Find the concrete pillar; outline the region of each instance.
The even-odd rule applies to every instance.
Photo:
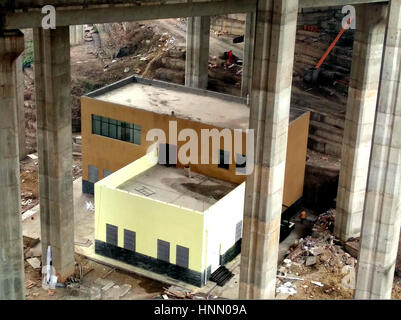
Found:
[[[374,115],[375,114],[381,67],[387,12],[387,5],[379,4],[367,4],[356,7],[356,28],[353,51],[353,62],[351,70],[350,82],[342,150],[342,158],[338,190],[336,217],[334,234],[344,242],[350,238],[359,236],[361,228],[364,203],[373,131]]]
[[[241,93],[242,97],[247,97],[250,93],[250,89],[252,85],[252,68],[254,49],[255,26],[256,20],[256,14],[251,12],[252,13],[247,13],[245,23],[244,51],[243,70],[242,76],[242,80]]]
[[[241,255],[240,286],[239,293],[240,299],[262,299],[275,297],[275,291],[280,225],[282,206],[290,104],[298,5],[298,0],[285,1],[277,0],[259,0],[256,22],[256,32],[252,82],[250,121],[250,128],[255,130],[255,165],[254,172],[247,177],[246,184],[244,217],[243,221],[244,227]]]
[[[365,203],[361,234],[355,295],[356,299],[391,299],[391,294],[400,235],[401,219],[401,107],[400,99],[401,85],[401,0],[391,0],[389,6],[389,14],[387,30],[385,38],[383,62],[381,74],[380,86],[375,119],[373,139],[369,169]]]
[[[206,89],[208,85],[208,72],[209,50],[210,28],[210,17],[188,17],[187,28],[186,55],[185,76],[185,85],[191,87],[203,89]]]
[[[20,177],[19,158],[18,137],[16,73],[16,59],[24,51],[24,35],[19,31],[0,31],[0,108],[1,112],[0,121],[0,300],[7,299],[25,299],[25,293],[23,248],[21,218],[20,193]]]
[[[27,155],[26,143],[25,124],[25,117],[24,94],[24,76],[23,72],[22,67],[23,60],[22,55],[17,58],[15,65],[16,69],[16,87],[17,93],[16,91],[17,103],[17,119],[19,130],[18,136],[19,138],[19,156],[20,160],[24,159]]]
[[[77,42],[76,35],[76,27],[75,25],[71,25],[70,27],[69,25],[70,31],[70,45],[72,46],[76,45],[76,40]]]
[[[74,270],[74,225],[73,202],[72,153],[71,97],[70,90],[70,49],[69,26],[50,30],[45,30],[41,28],[34,29],[35,77],[37,120],[37,132],[39,163],[40,203],[41,232],[42,252],[46,253],[48,244],[52,247],[53,257],[53,264],[62,281],[72,274]],[[45,262],[46,254],[42,254],[42,262]]]
[[[84,32],[83,29],[83,25],[71,25],[70,28],[70,44],[71,46],[78,45],[83,43]]]

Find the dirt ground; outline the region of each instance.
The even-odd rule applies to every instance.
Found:
[[[182,21],[173,19],[168,21],[156,21],[152,23],[157,30],[157,37],[152,38],[150,46],[156,49],[151,53],[139,50],[136,54],[116,59],[105,56],[100,57],[92,41],[71,48],[72,111],[74,119],[78,119],[73,123],[75,130],[79,133],[80,125],[80,97],[87,93],[132,75],[142,75],[149,63],[165,49],[166,39],[159,36],[164,33],[175,33],[172,44],[179,46],[185,45],[185,31]],[[353,299],[353,289],[343,289],[341,282],[344,276],[341,272],[341,268],[336,261],[331,262],[331,249],[326,248],[314,265],[306,267],[303,263],[295,262],[287,269],[289,275],[304,278],[303,282],[299,280],[292,281],[297,289],[297,293],[287,299]],[[163,290],[163,284],[158,282],[109,268],[80,256],[76,254],[76,260],[82,267],[84,277],[82,281],[82,288],[89,288],[96,279],[101,278],[109,279],[119,285],[128,284],[132,286],[132,292],[124,298],[129,299],[141,299],[156,298]],[[34,270],[25,260],[25,267],[27,286],[27,299],[88,299],[87,291],[74,289],[59,288],[52,294],[41,288],[41,276],[39,270]],[[38,175],[38,160],[29,157],[21,161],[21,187],[22,213],[39,204]],[[34,103],[34,79],[32,67],[24,70],[27,146],[29,153],[36,153],[36,113]],[[242,47],[231,46],[230,35],[217,35],[212,33],[210,55],[217,55],[228,49],[232,49],[237,56],[242,57]],[[304,87],[301,73],[295,73],[294,85],[315,95],[331,99],[341,104],[345,104],[345,97],[338,94],[328,94],[317,89]],[[309,152],[310,161],[318,163],[327,162],[333,162],[335,167],[339,165],[335,159],[323,157],[313,152]],[[82,172],[80,156],[73,156],[73,173],[74,179],[80,177]],[[401,277],[395,277],[392,298],[401,300]],[[317,281],[323,283],[322,288],[310,281]],[[173,40],[169,36],[168,41]]]
[[[23,213],[39,204],[39,168],[38,159],[31,159],[30,157],[26,157],[26,158],[20,161],[21,201],[22,213]],[[72,168],[74,180],[78,178],[82,175],[82,171],[81,164],[82,160],[81,156],[73,156],[73,168]]]
[[[77,269],[82,266],[82,274],[84,275],[81,281],[67,288],[57,288],[54,290],[46,290],[42,288],[42,278],[40,269],[35,269],[25,260],[25,270],[26,300],[33,300],[84,300],[92,299],[90,293],[90,288],[94,286],[96,279],[108,280],[119,286],[127,285],[131,286],[131,290],[124,296],[119,299],[124,300],[151,299],[158,297],[166,285],[146,278],[111,268],[87,259],[79,255],[75,255],[75,260],[77,264]]]

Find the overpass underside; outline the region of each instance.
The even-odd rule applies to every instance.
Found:
[[[63,280],[74,271],[74,250],[70,82],[69,25],[186,17],[190,19],[187,46],[186,85],[203,88],[207,82],[207,63],[210,16],[231,13],[247,13],[243,94],[250,97],[250,128],[255,129],[255,170],[247,179],[246,187],[239,298],[274,298],[286,152],[297,17],[299,9],[353,4],[356,8],[356,30],[343,145],[335,233],[343,241],[360,234],[361,240],[355,296],[359,298],[390,298],[401,223],[401,137],[400,71],[401,59],[401,0],[382,1],[374,0],[195,0],[189,1],[169,0],[161,1],[99,0],[51,1],[57,12],[55,29],[43,29],[41,9],[45,2],[38,0],[14,1],[0,0],[0,259],[0,299],[24,299],[24,271],[21,227],[18,128],[18,105],[23,91],[17,80],[22,71],[17,61],[24,49],[24,40],[20,28],[34,28],[36,106],[37,110],[37,132],[40,178],[41,241],[45,252],[48,245],[53,247],[53,264]]]

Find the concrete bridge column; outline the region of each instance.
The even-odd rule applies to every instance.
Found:
[[[391,0],[389,4],[389,14],[387,30],[385,38],[384,53],[378,101],[377,105],[372,146],[363,219],[360,242],[355,298],[360,299],[390,299],[392,288],[400,234],[401,220],[401,105],[400,101],[401,83],[401,0]]]
[[[348,97],[342,152],[342,158],[337,199],[336,219],[334,234],[344,242],[350,238],[359,236],[361,228],[364,203],[373,131],[373,127],[380,77],[387,12],[387,5],[379,4],[367,4],[356,7],[356,29],[354,41],[353,56]]]
[[[203,89],[206,89],[208,85],[208,71],[209,51],[210,29],[210,17],[188,17],[187,28],[186,55],[185,76],[185,86]]]
[[[70,46],[82,44],[84,42],[83,37],[84,39],[84,34],[83,25],[74,25],[70,26]]]
[[[255,165],[254,172],[247,177],[246,186],[244,216],[243,222],[244,227],[241,256],[240,287],[239,295],[241,299],[262,299],[275,297],[275,291],[280,225],[282,206],[290,104],[298,6],[298,0],[285,1],[277,0],[259,0],[256,21],[256,32],[252,82],[250,121],[250,128],[255,130]]]
[[[35,77],[37,117],[37,132],[39,163],[41,236],[43,253],[41,262],[45,263],[48,244],[52,247],[53,259],[53,264],[62,281],[72,274],[74,270],[74,224],[73,201],[72,154],[71,98],[70,87],[70,49],[69,26],[47,30],[40,28],[34,29]]]
[[[25,124],[25,117],[24,94],[24,76],[22,68],[23,60],[23,56],[22,55],[17,58],[15,66],[16,66],[16,87],[17,93],[16,91],[17,99],[17,115],[19,131],[18,137],[19,139],[19,154],[20,160],[24,159],[27,155],[26,143]]]
[[[16,63],[18,56],[24,51],[24,35],[19,31],[0,31],[0,108],[1,112],[0,121],[0,300],[7,299],[25,299],[24,268],[23,252],[22,229],[21,224],[19,151],[18,144],[17,100],[16,75],[17,70]]]
[[[252,68],[254,49],[255,26],[256,18],[256,13],[247,13],[245,23],[244,49],[243,69],[242,78],[241,93],[242,97],[247,97],[250,92],[250,88],[252,85]]]

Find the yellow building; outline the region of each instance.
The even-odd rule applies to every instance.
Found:
[[[240,253],[242,233],[242,222],[245,188],[244,165],[237,162],[246,160],[246,132],[249,122],[249,109],[243,99],[216,93],[132,77],[82,98],[83,188],[83,192],[95,192],[95,253],[111,258],[199,286],[205,284],[210,274]],[[304,178],[309,120],[309,114],[292,110],[290,117],[283,208],[294,206],[302,196]],[[180,132],[189,128],[195,132],[199,150],[204,146],[208,163],[203,163],[200,154],[189,163],[181,163],[182,158],[177,156],[190,137],[180,137]],[[229,132],[232,145],[241,144],[240,152],[227,151],[226,140],[204,141],[202,134],[204,129]],[[146,137],[152,129],[159,129],[166,133],[166,141],[155,141]],[[240,139],[234,134],[235,130],[240,130]],[[175,132],[171,128],[170,122],[175,123]]]
[[[245,182],[238,186],[232,183],[194,173],[191,177],[186,176],[182,168],[168,167],[158,164],[156,151],[139,159],[95,184],[95,253],[114,259],[199,286],[205,284],[210,274],[239,253],[242,234],[242,222]]]
[[[206,143],[202,138],[202,129],[214,130],[247,130],[249,125],[249,109],[244,99],[223,94],[200,90],[163,82],[131,77],[82,97],[81,109],[82,129],[82,149],[83,193],[93,193],[94,183],[145,155],[148,149],[154,142],[145,140],[149,130],[157,128],[165,131],[168,144],[170,139],[169,122],[176,121],[178,133],[189,127],[197,133],[199,149]],[[304,181],[309,120],[309,114],[296,109],[291,109],[289,127],[283,205],[289,207],[302,197]],[[236,174],[242,167],[236,164],[238,159],[246,155],[246,136],[244,131],[242,142],[242,154],[225,153],[223,139],[219,142],[220,146],[209,145],[209,164],[201,164],[200,154],[196,164],[181,164],[177,158],[177,167],[189,166],[191,171],[219,179],[239,184],[245,181],[245,176]],[[178,152],[187,140],[169,144],[171,149]],[[219,158],[219,163],[212,164],[213,154]],[[238,143],[232,134],[232,144]],[[231,164],[222,163],[227,157]]]

